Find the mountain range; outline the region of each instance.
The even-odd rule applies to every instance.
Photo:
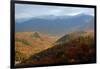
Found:
[[[64,16],[57,16],[51,15],[36,17],[34,17],[26,19],[18,19],[20,20],[16,19],[15,27],[15,31],[18,32],[28,32],[37,31],[41,33],[49,34],[54,35],[62,35],[70,32],[77,31],[92,30],[94,29],[94,16],[85,14],[77,14],[79,15],[71,16],[66,16],[68,15]]]

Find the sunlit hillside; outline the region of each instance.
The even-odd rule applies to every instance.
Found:
[[[37,32],[17,32],[15,36],[15,49],[16,53],[15,57],[16,63],[19,63],[24,60],[27,59],[32,55],[40,52],[47,49],[52,47],[53,45],[52,46],[53,42],[54,42],[59,38],[55,37],[52,37],[47,35],[41,34]]]
[[[84,63],[88,63],[95,62],[96,58],[95,60],[95,51],[94,32],[92,31],[88,31],[84,32],[74,32],[61,37],[62,38],[56,39],[50,39],[50,37],[47,38],[51,41],[47,42],[49,41],[45,41],[44,45],[38,45],[38,47],[35,47],[36,48],[39,48],[40,50],[36,52],[34,48],[34,47],[32,49],[31,45],[29,46],[24,46],[27,47],[31,47],[30,50],[30,51],[34,51],[30,53],[33,54],[27,59],[24,60],[20,63],[16,65],[16,67],[31,66],[41,65],[52,64],[71,64]],[[27,51],[29,54],[29,50],[24,50]],[[20,51],[23,52],[23,50]],[[49,46],[44,46],[47,45]],[[35,40],[37,40],[36,38]],[[24,49],[23,47],[22,49]],[[48,44],[45,44],[46,43]]]

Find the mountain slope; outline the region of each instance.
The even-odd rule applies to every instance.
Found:
[[[96,58],[95,53],[94,36],[94,32],[80,32],[76,33],[67,34],[72,36],[66,36],[66,35],[62,37],[62,38],[57,41],[57,43],[58,43],[63,41],[65,43],[59,44],[58,44],[54,46],[53,47],[43,51],[32,56],[28,59],[24,61],[20,64],[16,65],[16,67],[31,66],[45,65],[58,64],[70,64],[85,63],[89,63],[94,62],[96,61],[95,56]],[[67,42],[64,40],[66,40],[69,39],[69,41]],[[68,37],[70,38],[65,38],[65,36]],[[71,38],[71,37],[75,37],[76,38]]]
[[[53,38],[52,36],[44,35],[46,34],[41,34],[37,32],[17,32],[15,35],[15,52],[16,50],[15,54],[16,52],[15,58],[16,56],[15,60],[18,61],[22,61],[28,58],[32,55],[38,53],[51,47],[52,47],[52,43],[55,41],[56,41],[57,38]]]

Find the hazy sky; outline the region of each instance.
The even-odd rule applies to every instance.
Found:
[[[94,8],[86,8],[72,7],[68,7],[54,6],[50,6],[40,5],[36,5],[22,4],[15,4],[15,19],[28,18],[33,17],[37,17],[47,15],[53,15],[57,16],[66,15],[71,15],[72,16],[83,13],[84,14],[94,15]]]

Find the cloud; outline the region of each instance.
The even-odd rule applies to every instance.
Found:
[[[36,17],[48,15],[53,15],[57,16],[66,15],[75,15],[81,13],[90,15],[94,15],[94,9],[92,8],[87,8],[73,7],[68,7],[54,6],[50,6],[40,5],[36,5],[22,4],[15,4],[15,19],[27,18]]]

